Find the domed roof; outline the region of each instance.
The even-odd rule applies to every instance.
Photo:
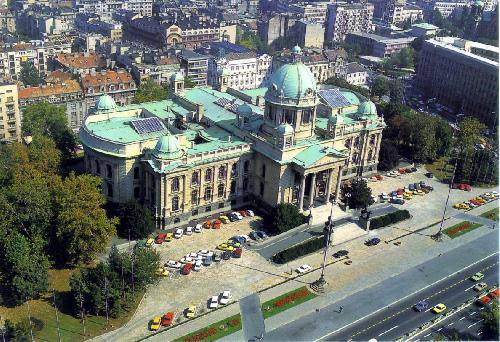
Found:
[[[344,119],[342,115],[331,115],[328,120],[328,123],[333,126],[337,125],[344,124]]]
[[[116,109],[117,106],[113,98],[107,94],[105,94],[100,96],[98,101],[96,105],[96,110],[99,111],[110,111]]]
[[[171,76],[171,80],[174,81],[180,81],[184,80],[184,77],[182,73],[181,72],[177,72]]]
[[[245,103],[237,107],[237,113],[244,116],[248,116],[252,115],[253,111],[253,109],[247,104]]]
[[[294,132],[294,131],[293,127],[289,124],[280,124],[280,125],[276,127],[276,131],[281,135],[293,134]]]
[[[292,53],[299,54],[301,53],[301,48],[297,45],[292,48]]]
[[[291,64],[286,64],[282,66],[272,75],[270,83],[273,90],[276,91],[278,96],[282,95],[286,98],[298,99],[311,94],[309,93],[317,90],[316,81],[309,68],[299,61]]]
[[[480,0],[476,0],[475,2],[474,0],[474,5],[476,5],[478,7],[484,7],[484,2]]]
[[[152,153],[155,158],[161,159],[165,159],[169,160],[176,159],[182,156],[183,154],[180,144],[178,140],[175,136],[171,135],[167,135],[160,137]]]
[[[358,108],[357,114],[360,116],[368,116],[377,115],[377,111],[376,106],[372,101],[367,100],[367,101],[362,102],[360,106]]]

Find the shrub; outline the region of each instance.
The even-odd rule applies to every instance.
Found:
[[[375,218],[370,220],[370,229],[376,229],[390,225],[410,218],[411,216],[407,210],[399,210],[394,212]]]
[[[301,244],[296,245],[280,252],[274,255],[271,259],[274,263],[283,264],[290,261],[294,260],[300,257],[314,252],[321,249],[325,246],[325,237],[324,236],[309,240]]]
[[[300,213],[298,208],[294,205],[289,203],[285,203],[283,204],[279,204],[275,207],[271,209],[269,214],[264,218],[264,224],[265,228],[270,234],[274,235],[282,233],[294,228],[300,225],[305,223],[307,221],[307,217]]]

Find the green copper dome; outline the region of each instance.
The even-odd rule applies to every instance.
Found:
[[[270,83],[271,87],[270,89],[276,92],[276,96],[282,96],[286,98],[297,99],[310,95],[314,91],[316,91],[316,82],[314,77],[309,68],[299,61],[291,64],[286,64],[282,66],[272,75]]]
[[[166,160],[171,160],[176,159],[181,157],[184,153],[177,138],[172,135],[166,135],[161,137],[160,137],[152,153],[155,158]]]
[[[367,101],[362,102],[360,106],[358,108],[357,114],[360,116],[375,116],[377,115],[377,111],[376,106],[372,101],[367,100]]]
[[[243,116],[248,116],[252,115],[253,111],[253,109],[247,104],[245,103],[237,107],[237,113]]]
[[[109,111],[113,110],[117,108],[117,106],[115,102],[112,97],[106,94],[105,94],[101,96],[100,96],[98,101],[96,105],[96,110],[99,111]]]
[[[474,3],[474,6],[475,4],[478,8],[479,7],[483,8],[484,6],[484,2],[480,0],[476,0]]]
[[[281,135],[286,135],[295,133],[293,127],[289,124],[280,124],[277,128],[276,126],[276,131]]]

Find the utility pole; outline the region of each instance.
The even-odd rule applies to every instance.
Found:
[[[107,281],[107,277],[104,278],[104,283],[105,289],[104,287],[105,293],[105,304],[106,318],[106,322],[108,326],[109,322],[108,305],[108,298]]]
[[[26,298],[27,307],[28,311],[28,315],[30,331],[31,341],[34,342],[34,339],[32,325],[30,309],[29,300],[30,299]]]
[[[58,314],[58,309],[56,303],[55,289],[53,289],[53,302],[55,310],[57,326],[58,340],[60,342],[61,342],[60,324]]]
[[[85,318],[85,314],[83,304],[83,294],[82,296],[81,291],[79,291],[80,303],[81,315],[82,319],[83,331],[84,338],[86,335]]]
[[[328,252],[333,226],[332,218],[333,214],[333,203],[332,205],[330,215],[328,221],[325,222],[324,233],[325,241],[325,245],[323,255],[323,260],[320,278],[311,284],[311,287],[318,292],[324,292],[324,285],[327,283],[324,277]]]

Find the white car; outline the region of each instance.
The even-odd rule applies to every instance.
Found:
[[[194,227],[194,232],[197,233],[201,233],[202,231],[202,225],[200,224],[196,224],[195,229]]]
[[[307,272],[311,270],[313,268],[309,265],[305,264],[301,266],[296,269],[296,272],[300,274],[306,273]]]
[[[229,290],[224,290],[220,295],[219,303],[222,305],[224,305],[228,304],[231,298],[231,294]]]
[[[174,234],[174,238],[180,239],[183,235],[184,234],[183,230],[179,228],[178,230],[177,228]]]
[[[252,217],[256,216],[255,215],[253,211],[254,210],[247,210],[247,212],[248,216]]]
[[[180,263],[185,264],[194,262],[193,261],[193,259],[191,257],[187,256],[183,257],[180,261]]]
[[[232,214],[239,220],[243,220],[243,216],[238,212],[233,212]]]
[[[219,303],[218,302],[218,297],[216,296],[212,296],[209,301],[209,306],[208,304],[209,309],[215,309],[217,308]]]
[[[388,201],[389,199],[389,197],[387,193],[383,192],[380,194],[380,198],[384,201]]]
[[[179,262],[173,260],[169,260],[163,265],[166,267],[175,268],[173,269],[178,269],[182,267],[182,264]]]
[[[213,251],[205,250],[201,250],[198,252],[198,256],[206,257],[210,256],[211,258],[214,254],[214,252]]]
[[[193,231],[193,227],[190,226],[186,228],[185,234],[188,235],[192,235]]]
[[[201,270],[202,266],[202,261],[200,260],[196,260],[195,264],[194,265],[194,271],[198,271]]]
[[[198,253],[192,252],[188,254],[187,253],[186,257],[195,258],[198,256]]]

